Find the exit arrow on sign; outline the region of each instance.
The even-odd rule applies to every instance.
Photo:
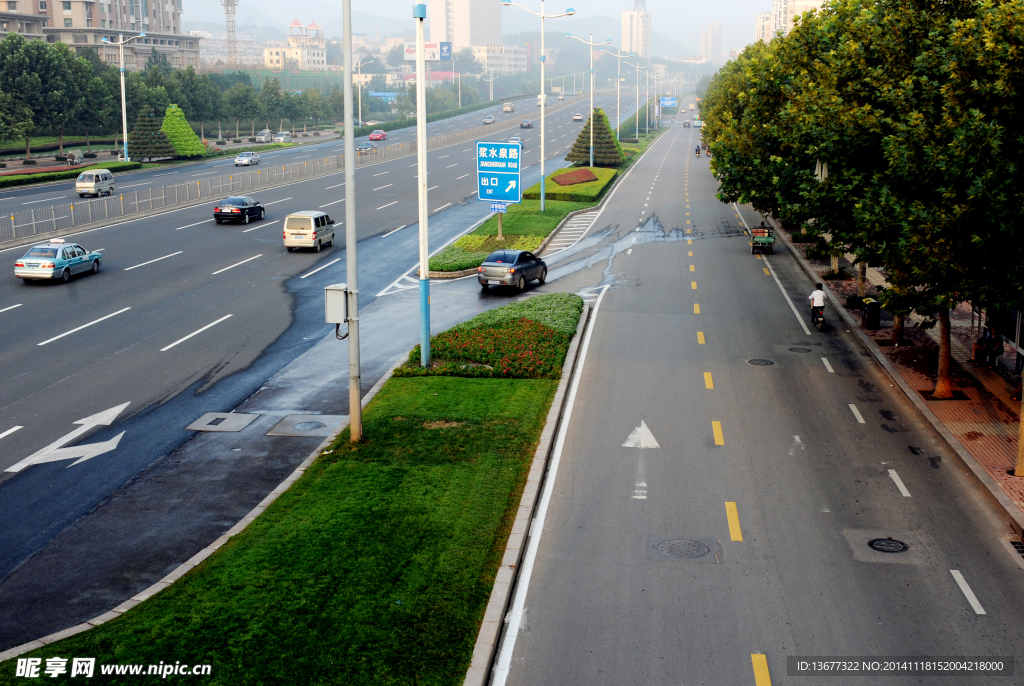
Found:
[[[114,420],[131,402],[127,402],[107,410],[76,421],[79,427],[52,443],[6,469],[5,472],[18,472],[31,465],[72,459],[76,460],[69,467],[115,449],[125,432],[103,442],[69,447],[64,447],[97,426],[109,426]]]
[[[506,193],[514,189],[516,189],[515,188],[517,184],[516,180],[510,180],[509,184],[505,190]]]

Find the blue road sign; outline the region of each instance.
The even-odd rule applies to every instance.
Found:
[[[484,201],[495,201],[507,203],[521,203],[522,196],[520,166],[522,147],[521,143],[498,142],[485,142],[479,141],[477,146],[478,199]]]
[[[677,107],[677,101],[676,97],[661,97],[660,102],[662,107]]]
[[[440,42],[439,45],[440,49],[439,58],[440,61],[452,61],[452,42]]]
[[[493,213],[507,213],[507,203],[503,202],[496,202],[492,201],[490,211]]]

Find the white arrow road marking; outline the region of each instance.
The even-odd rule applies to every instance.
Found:
[[[67,448],[63,447],[97,426],[109,426],[114,420],[130,403],[130,401],[104,411],[74,422],[80,426],[44,448],[6,469],[5,472],[18,472],[31,465],[70,459],[77,459],[71,466],[115,449],[125,432],[101,443],[82,445]]]
[[[623,447],[630,447],[647,449],[656,448],[660,448],[660,446],[647,426],[642,420],[640,426],[634,429],[623,444]]]

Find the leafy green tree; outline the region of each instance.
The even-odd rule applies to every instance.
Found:
[[[391,68],[397,69],[404,64],[404,44],[400,44],[394,46],[386,52],[384,59]]]
[[[276,77],[272,79],[267,76],[259,92],[258,98],[261,107],[262,113],[265,118],[267,128],[269,128],[270,120],[279,119],[279,132],[283,127],[283,122],[287,101],[287,95],[282,91],[279,80]]]
[[[303,93],[306,101],[306,110],[307,116],[314,119],[314,125],[319,131],[319,120],[328,116],[328,102],[319,89],[315,88],[311,88]]]
[[[235,118],[236,124],[235,138],[239,137],[239,120],[248,119],[252,121],[253,135],[255,135],[254,127],[256,118],[260,116],[260,109],[257,94],[254,88],[250,85],[240,83],[231,87],[225,94],[228,114]]]
[[[44,96],[40,76],[31,68],[31,61],[26,48],[27,43],[21,35],[11,31],[0,43],[0,92],[8,96],[2,103],[2,117],[13,134],[25,140],[26,160],[31,160],[31,136],[38,124],[36,113]]]
[[[329,115],[336,123],[344,118],[344,91],[336,86],[332,89],[327,99],[327,103]]]
[[[86,139],[87,151],[91,152],[90,134],[95,131],[103,132],[116,129],[119,123],[117,119],[119,115],[119,99],[115,99],[106,82],[101,78],[94,76],[87,83],[84,90],[84,104],[78,111],[75,122],[75,126],[83,131]]]
[[[484,64],[476,58],[472,48],[467,47],[459,50],[453,55],[453,65],[457,73],[473,75],[484,73]]]
[[[616,166],[624,162],[624,154],[605,113],[599,108],[595,108],[593,113],[581,131],[565,159],[572,162],[589,164],[590,158],[590,129],[592,121],[594,126],[594,165],[599,166]]]
[[[206,149],[189,124],[182,110],[176,105],[171,104],[167,109],[161,129],[167,136],[173,147],[178,157],[195,157],[205,155]]]
[[[145,106],[140,113],[133,130],[129,135],[128,146],[130,157],[137,159],[147,158],[151,160],[156,158],[169,157],[174,157],[177,152],[165,132],[161,128],[163,124],[150,107]]]
[[[144,71],[157,70],[165,74],[170,73],[173,69],[167,57],[164,53],[154,50],[153,50],[147,58]]]

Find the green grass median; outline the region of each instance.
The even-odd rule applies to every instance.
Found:
[[[558,382],[550,364],[544,378],[466,378],[454,376],[417,376],[390,379],[364,411],[365,441],[353,447],[346,431],[251,525],[178,582],[117,619],[21,657],[96,657],[98,677],[101,664],[212,664],[206,684],[462,684],[528,471]],[[494,329],[498,334],[519,322],[530,322],[553,331],[574,331],[583,303],[575,296],[554,293],[493,310],[448,331]],[[14,659],[0,665],[0,684],[17,684]],[[557,347],[541,350],[562,360],[570,337],[564,335]],[[138,677],[105,677],[101,683],[139,683]],[[78,683],[65,674],[46,683]]]

